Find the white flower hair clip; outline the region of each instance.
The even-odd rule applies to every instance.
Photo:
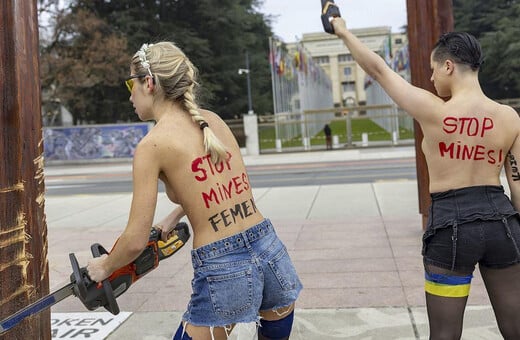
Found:
[[[144,43],[141,47],[136,53],[140,61],[142,66],[147,69],[151,77],[152,76],[153,76],[150,69],[150,64],[148,60],[147,59],[146,54],[147,50],[154,44],[150,44]]]

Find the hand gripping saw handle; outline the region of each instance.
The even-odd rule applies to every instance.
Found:
[[[86,272],[86,268],[79,268],[75,255],[71,253],[69,255],[73,269],[70,280],[76,282],[74,289],[74,295],[78,297],[88,310],[94,310],[102,306],[110,312],[115,315],[119,314],[119,309],[116,298],[128,290],[132,284],[157,267],[160,261],[171,256],[181,248],[188,240],[190,236],[188,227],[186,223],[181,222],[174,228],[172,236],[165,242],[161,241],[161,230],[157,229],[152,229],[150,233],[148,244],[138,258],[131,263],[118,269],[107,278],[100,283],[93,282],[88,276]],[[91,246],[91,250],[94,257],[98,257],[108,253],[101,245],[96,243]]]
[[[73,271],[70,277],[70,283],[30,304],[8,317],[0,321],[0,336],[30,316],[39,313],[71,295],[77,296],[87,309],[94,310],[102,306],[115,315],[119,313],[119,308],[116,298],[125,292],[133,283],[158,266],[160,261],[171,256],[186,244],[190,237],[189,229],[186,223],[182,222],[177,224],[168,240],[164,242],[160,240],[161,236],[161,230],[151,228],[149,240],[145,249],[136,260],[112,273],[110,277],[100,283],[96,283],[89,278],[85,267],[80,268],[74,253],[68,254]],[[94,257],[98,257],[108,252],[98,242],[90,247]]]
[[[334,34],[334,29],[331,23],[331,22],[334,17],[341,17],[339,9],[333,0],[321,0],[322,12],[321,18],[322,20],[323,27],[326,33]]]

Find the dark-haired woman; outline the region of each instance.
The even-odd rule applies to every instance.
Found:
[[[517,113],[509,106],[502,105],[486,97],[479,84],[478,72],[483,60],[482,52],[478,41],[468,33],[453,32],[442,35],[431,53],[432,80],[438,96],[412,85],[388,67],[384,60],[361,43],[346,27],[344,20],[339,17],[332,20],[336,35],[342,39],[359,65],[380,84],[395,102],[418,121],[424,134],[422,145],[428,168],[430,191],[432,200],[427,228],[423,237],[423,259],[425,271],[425,287],[431,339],[459,339],[462,333],[463,317],[474,270],[477,262],[502,334],[506,339],[520,339],[520,227],[518,213],[520,206],[520,175],[517,161],[520,157],[520,120]],[[504,166],[511,197],[505,195],[500,179],[501,171]]]
[[[258,323],[258,339],[288,339],[291,332],[295,303],[302,286],[284,245],[278,237],[271,222],[262,215],[256,206],[246,169],[237,143],[230,129],[215,113],[199,108],[196,101],[197,70],[185,54],[172,42],[160,42],[155,44],[145,44],[133,56],[130,66],[130,74],[126,82],[136,114],[144,121],[156,121],[155,127],[138,143],[133,160],[133,195],[128,223],[110,255],[90,260],[87,270],[91,278],[98,282],[108,277],[112,272],[134,260],[143,250],[147,242],[156,207],[159,179],[163,182],[169,199],[179,206],[158,223],[164,240],[183,216],[187,215],[193,231],[193,249],[191,255],[194,272],[192,283],[192,296],[173,340],[226,340],[236,323]]]

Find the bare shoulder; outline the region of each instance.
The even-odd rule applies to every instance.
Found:
[[[135,152],[134,157],[140,156],[147,159],[161,157],[161,153],[168,151],[168,153],[174,152],[179,146],[178,138],[174,137],[178,135],[178,132],[173,130],[174,128],[167,126],[155,126],[138,142]],[[147,157],[143,157],[144,153]]]
[[[137,161],[144,160],[149,161],[155,154],[158,150],[159,142],[158,144],[157,138],[154,134],[150,132],[141,139],[137,145],[134,151],[134,162]]]
[[[201,113],[204,117],[212,131],[220,141],[228,150],[235,149],[239,148],[238,143],[234,134],[230,126],[216,113],[212,111],[200,109]]]
[[[495,111],[507,125],[510,129],[515,130],[520,130],[520,117],[516,110],[514,109],[510,106],[493,101],[493,102],[495,106]]]
[[[137,147],[141,149],[145,149],[153,147],[158,141],[160,137],[158,132],[157,129],[153,128],[138,142]]]
[[[228,129],[229,131],[229,127],[225,121],[216,113],[212,111],[208,110],[200,109],[200,111],[204,118],[208,123],[212,131],[213,131],[218,134],[221,133],[225,133]]]
[[[508,105],[502,104],[497,103],[499,107],[500,112],[506,115],[513,120],[518,121],[516,122],[520,123],[520,117],[518,112],[512,107]]]
[[[200,113],[202,114],[205,119],[212,121],[216,121],[224,123],[223,119],[216,113],[212,111],[204,109],[199,109]]]

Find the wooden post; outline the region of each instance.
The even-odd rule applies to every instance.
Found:
[[[47,252],[47,231],[44,212],[43,144],[41,128],[41,116],[37,4],[36,0],[0,0],[0,152],[2,165],[0,171],[0,317],[1,320],[49,292]],[[6,333],[1,339],[51,339],[50,311],[48,310],[22,322]]]
[[[453,30],[452,0],[407,0],[408,34],[410,60],[411,78],[411,83],[416,86],[426,89],[434,93],[436,93],[433,85],[430,80],[431,76],[430,59],[430,55],[434,45],[437,41],[441,34]],[[429,178],[425,158],[421,146],[423,137],[423,133],[418,123],[414,120],[417,176],[419,200],[419,211],[423,217],[423,229],[425,228],[428,217],[428,210],[431,202],[429,190]],[[437,114],[435,111],[430,114]]]

